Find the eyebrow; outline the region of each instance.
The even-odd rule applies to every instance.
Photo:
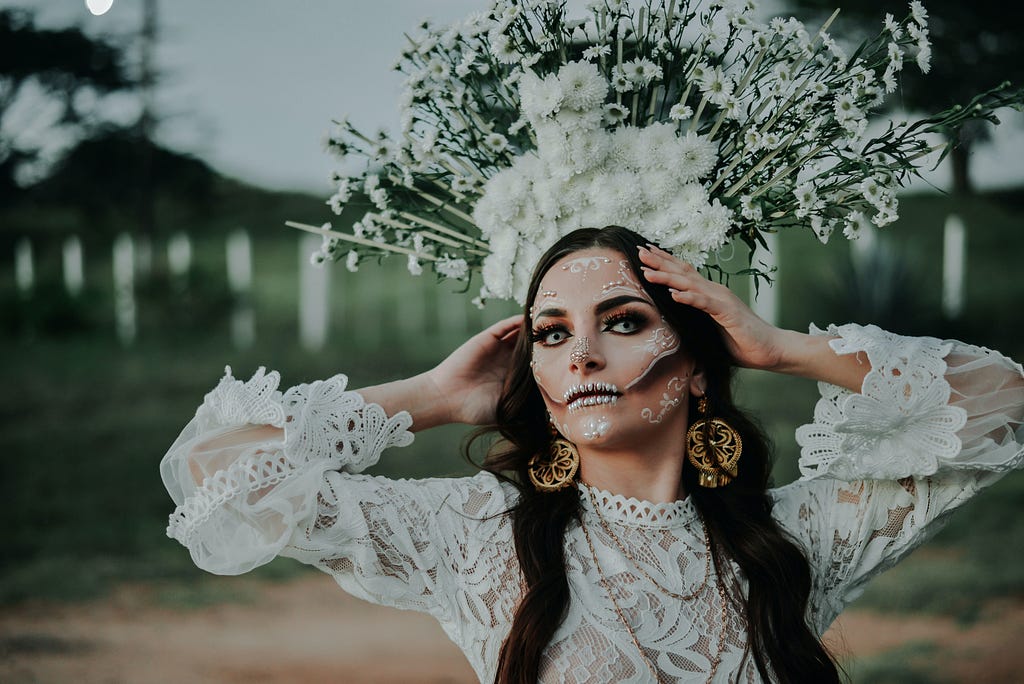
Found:
[[[645,299],[636,296],[628,295],[621,295],[604,300],[598,303],[594,308],[595,314],[599,315],[622,305],[636,302],[652,306],[651,302]],[[565,309],[552,307],[541,310],[534,318],[549,317],[566,317]]]

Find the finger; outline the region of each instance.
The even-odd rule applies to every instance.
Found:
[[[523,314],[517,314],[501,320],[493,324],[487,328],[486,332],[501,341],[505,341],[515,337],[520,329],[524,318]]]
[[[680,290],[701,287],[704,285],[704,280],[698,277],[693,273],[677,272],[665,270],[659,270],[648,267],[643,267],[642,272],[645,279],[652,283],[664,285]]]
[[[639,252],[642,263],[645,267],[660,271],[688,275],[698,274],[691,264],[667,254],[657,254],[649,250]]]

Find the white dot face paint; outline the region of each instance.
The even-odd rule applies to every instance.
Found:
[[[597,416],[588,416],[583,420],[581,437],[582,436],[584,440],[591,441],[599,439],[606,434],[611,425],[607,417],[603,415]]]
[[[598,248],[579,251],[556,263],[544,276],[530,311],[533,345],[532,372],[548,409],[565,437],[579,444],[602,445],[633,445],[656,425],[670,426],[681,420],[678,430],[685,429],[685,411],[661,411],[667,395],[679,405],[688,391],[694,364],[680,352],[680,339],[663,318],[621,254],[609,249]]]

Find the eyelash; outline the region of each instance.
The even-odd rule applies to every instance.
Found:
[[[617,324],[623,321],[629,321],[637,325],[637,330],[622,334],[630,335],[636,332],[648,322],[646,316],[634,311],[620,311],[602,319],[603,330],[608,331]],[[559,331],[569,335],[568,330],[562,324],[551,324],[534,329],[531,333],[530,340],[534,343],[540,343],[544,346],[555,346],[561,343],[544,343],[548,334]]]

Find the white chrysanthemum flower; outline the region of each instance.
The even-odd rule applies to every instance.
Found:
[[[577,111],[585,111],[599,107],[604,101],[608,92],[608,84],[595,65],[584,62],[572,62],[563,66],[558,73],[558,80],[561,87],[563,102],[565,106]]]
[[[715,144],[706,138],[689,131],[685,136],[678,138],[679,170],[683,177],[693,179],[705,177],[714,167],[717,161],[717,153]]]
[[[450,187],[453,192],[463,194],[473,191],[475,187],[473,180],[464,176],[459,175],[453,177]]]
[[[928,13],[922,3],[918,0],[912,0],[910,3],[910,7],[912,18],[920,27],[924,28],[927,24]]]
[[[878,206],[882,199],[883,193],[883,187],[873,178],[867,178],[861,182],[859,188],[861,193],[865,200],[874,206]]]
[[[723,104],[732,93],[734,88],[734,82],[723,72],[721,68],[715,67],[707,72],[707,73],[700,83],[701,90],[707,95],[710,102],[719,105]]]
[[[688,119],[693,116],[693,111],[691,107],[682,103],[677,103],[670,109],[669,118],[675,120],[680,121]]]
[[[891,65],[897,70],[901,70],[903,61],[904,53],[896,42],[890,42],[887,47],[887,55]]]
[[[621,66],[616,66],[612,68],[611,77],[611,85],[617,92],[621,93],[628,92],[634,89],[634,83],[630,77]]]
[[[744,133],[743,138],[744,145],[748,151],[754,152],[758,150],[762,144],[762,134],[754,127],[750,128]]]
[[[353,250],[348,252],[345,263],[345,266],[348,271],[353,273],[358,271],[359,256],[357,252]]]
[[[493,57],[499,62],[505,64],[514,64],[522,61],[523,55],[514,48],[510,38],[502,32],[495,35],[492,31],[493,36],[490,41],[490,50]]]
[[[930,64],[932,52],[930,45],[927,41],[919,41],[918,46],[918,51],[916,57],[916,62],[918,67],[921,72],[927,74],[930,70]]]
[[[550,74],[542,79],[530,71],[525,71],[519,81],[520,104],[523,113],[529,120],[534,121],[551,115],[560,109],[563,99],[562,87],[558,79],[554,74]]]
[[[886,13],[884,19],[884,27],[890,34],[894,40],[899,40],[902,36],[903,31],[900,25],[891,13]]]
[[[762,149],[767,150],[773,150],[777,148],[781,145],[782,141],[781,137],[775,131],[769,131],[762,136]]]
[[[407,258],[407,269],[411,275],[418,276],[422,274],[423,270],[416,255],[409,254]]]
[[[816,188],[811,182],[801,184],[795,189],[794,194],[798,204],[798,207],[795,213],[797,217],[802,218],[806,216],[812,211],[820,207],[821,203]]]
[[[592,45],[584,50],[583,55],[584,60],[592,62],[604,57],[611,55],[611,47],[608,45]]]
[[[331,209],[334,214],[341,215],[344,209],[344,206],[347,198],[343,198],[339,193],[335,193],[325,202]]]
[[[866,231],[869,227],[870,223],[865,215],[860,211],[852,211],[846,215],[843,232],[845,237],[850,240],[859,239]]]
[[[370,193],[370,198],[380,212],[388,209],[390,200],[388,193],[384,188],[378,188]]]
[[[442,82],[447,81],[450,76],[450,69],[447,63],[436,57],[428,62],[425,70],[428,78],[432,80]]]
[[[438,273],[450,279],[461,280],[465,279],[468,274],[468,265],[465,259],[459,258],[455,258],[445,255],[436,264],[436,269]]]
[[[761,205],[755,202],[753,198],[748,195],[743,195],[740,200],[740,205],[741,215],[745,218],[757,222],[762,220],[763,216],[763,211]]]
[[[775,79],[780,86],[788,85],[792,81],[791,69],[789,65],[783,62],[778,62],[772,68],[772,73]]]
[[[327,255],[321,250],[315,250],[310,256],[310,264],[317,267],[323,266],[323,265],[327,259]]]
[[[518,233],[512,228],[506,227],[491,236],[489,242],[490,254],[484,259],[482,267],[482,276],[484,285],[493,296],[506,299],[512,297],[512,267],[520,241]]]
[[[890,64],[882,75],[882,81],[884,92],[890,94],[896,91],[898,87],[898,83],[895,76],[896,71],[891,64]]]
[[[484,137],[483,144],[491,153],[503,153],[508,147],[508,141],[506,137],[499,133],[491,133]]]
[[[856,106],[854,98],[850,93],[846,92],[837,95],[834,100],[834,108],[836,119],[841,122],[844,122],[859,118],[863,116],[862,112]]]
[[[630,111],[627,107],[616,103],[611,103],[604,106],[604,122],[610,126],[615,126],[625,121],[629,115]]]

